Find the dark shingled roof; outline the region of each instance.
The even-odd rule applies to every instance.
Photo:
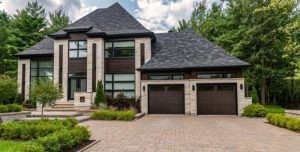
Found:
[[[75,22],[71,24],[62,30],[59,31],[49,36],[54,37],[59,37],[67,35],[68,29],[76,30],[77,29],[79,30],[83,28],[81,27],[88,27],[92,26],[91,30],[86,33],[89,35],[97,34],[101,33],[105,33],[106,36],[117,36],[127,34],[135,35],[135,34],[139,35],[143,34],[145,35],[154,36],[154,33],[150,31],[143,26],[118,3],[116,3],[105,9],[101,8],[94,11]]]
[[[24,56],[41,55],[53,55],[54,51],[54,40],[52,38],[48,37],[44,38],[43,40],[36,44],[30,47],[24,51],[17,53],[16,56]]]
[[[157,41],[152,44],[152,52],[154,55],[150,60],[139,69],[141,70],[174,69],[200,68],[219,67],[238,67],[249,66],[249,64],[232,56],[223,49],[215,44],[208,41],[200,36],[191,29],[187,29],[181,32],[176,32],[164,33],[156,34]]]

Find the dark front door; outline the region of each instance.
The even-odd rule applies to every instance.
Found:
[[[68,95],[68,100],[73,100],[74,98],[74,92],[85,92],[87,89],[86,82],[87,84],[86,80],[86,77],[87,76],[74,74],[69,76]]]
[[[236,115],[237,113],[236,84],[198,84],[197,87],[197,108],[198,114],[219,115]]]
[[[182,85],[150,85],[148,89],[149,89],[148,96],[148,113],[151,114],[184,114],[184,108],[185,110],[184,103],[184,86]]]

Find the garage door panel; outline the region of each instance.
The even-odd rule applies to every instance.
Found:
[[[197,85],[197,108],[198,114],[237,114],[236,89],[236,84],[199,84],[201,85]]]
[[[183,114],[184,112],[184,89],[183,85],[151,85],[153,86],[149,86],[149,91],[148,96],[149,94],[148,105],[149,114]]]

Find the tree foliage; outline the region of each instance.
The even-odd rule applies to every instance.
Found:
[[[223,0],[218,3],[214,3],[208,7],[205,0],[197,4],[190,19],[186,21],[180,21],[179,26],[176,30],[179,31],[186,27],[190,27],[207,39],[216,43],[233,55],[252,64],[244,73],[248,85],[252,86],[258,89],[258,93],[260,97],[260,101],[264,104],[278,101],[276,100],[283,100],[282,96],[286,96],[287,92],[284,88],[289,88],[292,84],[292,90],[298,89],[293,87],[293,81],[300,65],[300,46],[299,42],[300,38],[300,14],[296,1],[292,0]],[[299,105],[296,100],[300,100],[292,97],[288,101]],[[291,93],[290,96],[295,96],[295,93]]]
[[[0,11],[0,60],[0,74],[5,74],[16,75],[17,65],[17,59],[14,55],[17,53],[22,51],[37,43],[42,40],[45,36],[54,32],[61,28],[66,26],[70,21],[68,16],[64,12],[64,11],[61,7],[53,12],[49,12],[49,22],[47,19],[47,14],[43,6],[36,1],[32,2],[28,2],[24,9],[18,10],[16,14],[10,15],[3,11]]]
[[[63,98],[63,93],[61,89],[51,81],[45,81],[47,82],[41,81],[38,82],[38,83],[31,86],[30,91],[30,98],[29,100],[37,103],[42,105],[42,117],[43,115],[43,110],[46,105],[52,106],[56,101],[62,98]]]

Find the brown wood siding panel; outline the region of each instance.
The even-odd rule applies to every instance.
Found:
[[[96,90],[96,43],[93,43],[92,46],[92,91],[95,92]]]
[[[63,45],[59,45],[59,85],[61,88],[62,84],[62,78],[63,72],[62,74],[63,68]]]
[[[69,39],[67,40],[85,40],[89,37],[85,34],[83,33],[78,33],[74,34],[69,34]]]
[[[105,73],[134,73],[135,71],[135,60],[134,58],[130,58],[128,59],[105,59]]]
[[[22,76],[21,81],[22,89],[21,87],[22,100],[25,101],[25,87],[26,73],[25,75],[26,71],[26,65],[24,64],[22,64]]]
[[[236,115],[237,113],[237,101],[236,88],[236,84],[198,84],[197,87],[197,112],[198,114],[211,115],[211,114],[216,115],[214,114],[221,115]],[[231,90],[223,90],[217,89],[220,87],[229,87],[234,88]],[[211,90],[206,89],[211,87]]]
[[[81,59],[69,59],[68,67],[69,69],[69,73],[78,73],[87,72],[87,59],[85,58]]]
[[[148,110],[149,114],[184,114],[184,86],[182,85],[150,85],[149,88],[149,95]],[[172,88],[174,89],[169,89]]]
[[[141,54],[140,52],[141,65],[144,65],[145,61],[145,44],[143,43],[140,44]]]

